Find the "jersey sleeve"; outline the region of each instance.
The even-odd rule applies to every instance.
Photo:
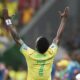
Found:
[[[58,45],[54,43],[53,42],[50,46],[50,48],[52,52],[53,55],[55,56],[57,53],[58,49]]]
[[[28,51],[30,48],[31,47],[29,47],[24,43],[23,43],[20,49],[20,52],[25,56],[27,56],[29,54]]]

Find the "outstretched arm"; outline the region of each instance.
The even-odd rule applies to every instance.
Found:
[[[61,22],[59,28],[57,32],[57,34],[53,41],[54,43],[59,44],[60,40],[62,36],[63,30],[64,32],[64,27],[66,23],[68,15],[68,7],[66,7],[64,11],[62,12],[64,13],[59,12],[59,13],[61,17]]]
[[[11,34],[13,38],[16,42],[17,43],[21,45],[24,43],[22,39],[21,39],[13,25],[10,25],[9,28],[8,28],[11,33]]]
[[[6,28],[7,29],[9,30],[11,34],[15,41],[21,45],[24,43],[23,41],[18,34],[15,28],[14,29],[14,25],[13,25],[11,20],[8,14],[8,10],[5,8],[3,11],[3,17]]]

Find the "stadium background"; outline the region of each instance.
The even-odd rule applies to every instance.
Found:
[[[60,10],[63,11],[63,9],[67,6],[71,7],[70,8],[69,12],[70,14],[64,31],[63,36],[61,40],[61,42],[60,47],[66,51],[67,53],[71,55],[73,51],[78,49],[79,51],[80,47],[80,25],[79,27],[80,23],[80,7],[79,9],[80,5],[79,6],[80,2],[79,0],[44,0],[44,1],[42,0],[22,0],[23,4],[20,3],[21,0],[17,1],[19,0],[4,0],[7,1],[12,1],[8,3],[11,3],[9,4],[14,3],[14,5],[19,5],[17,6],[16,7],[16,12],[14,8],[13,9],[13,10],[10,16],[15,15],[12,18],[13,21],[16,26],[17,30],[20,34],[25,43],[31,47],[31,48],[35,49],[35,42],[37,37],[39,36],[43,36],[47,37],[50,43],[51,43],[56,34],[58,27],[60,23],[60,18],[58,14],[59,9]],[[27,65],[23,56],[19,51],[19,46],[15,44],[15,43],[12,39],[11,41],[10,39],[9,44],[4,51],[1,52],[1,54],[0,58],[1,62],[6,62],[4,63],[8,66],[11,66],[15,69],[13,70],[18,70],[19,67],[23,65],[24,65],[25,70]],[[27,19],[24,18],[25,15]],[[26,4],[24,4],[25,2],[26,1]],[[2,3],[1,1],[0,4],[1,2],[0,6]],[[12,11],[12,8],[11,9]],[[59,58],[59,55],[58,56]]]

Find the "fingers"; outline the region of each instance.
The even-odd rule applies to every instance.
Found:
[[[65,11],[69,10],[69,7],[67,7],[66,6]]]
[[[66,13],[70,12],[69,11],[69,7],[66,7],[64,11]]]
[[[66,7],[62,13],[62,11],[58,11],[58,13],[59,15],[66,14],[69,12],[69,7]]]
[[[69,13],[69,7],[66,7],[62,13],[62,11],[58,11],[58,15],[59,14],[61,18],[64,17],[68,17]]]

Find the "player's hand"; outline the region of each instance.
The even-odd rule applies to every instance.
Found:
[[[69,7],[66,7],[63,12],[59,11],[59,14],[61,18],[64,18],[62,17],[67,18],[69,14]]]

